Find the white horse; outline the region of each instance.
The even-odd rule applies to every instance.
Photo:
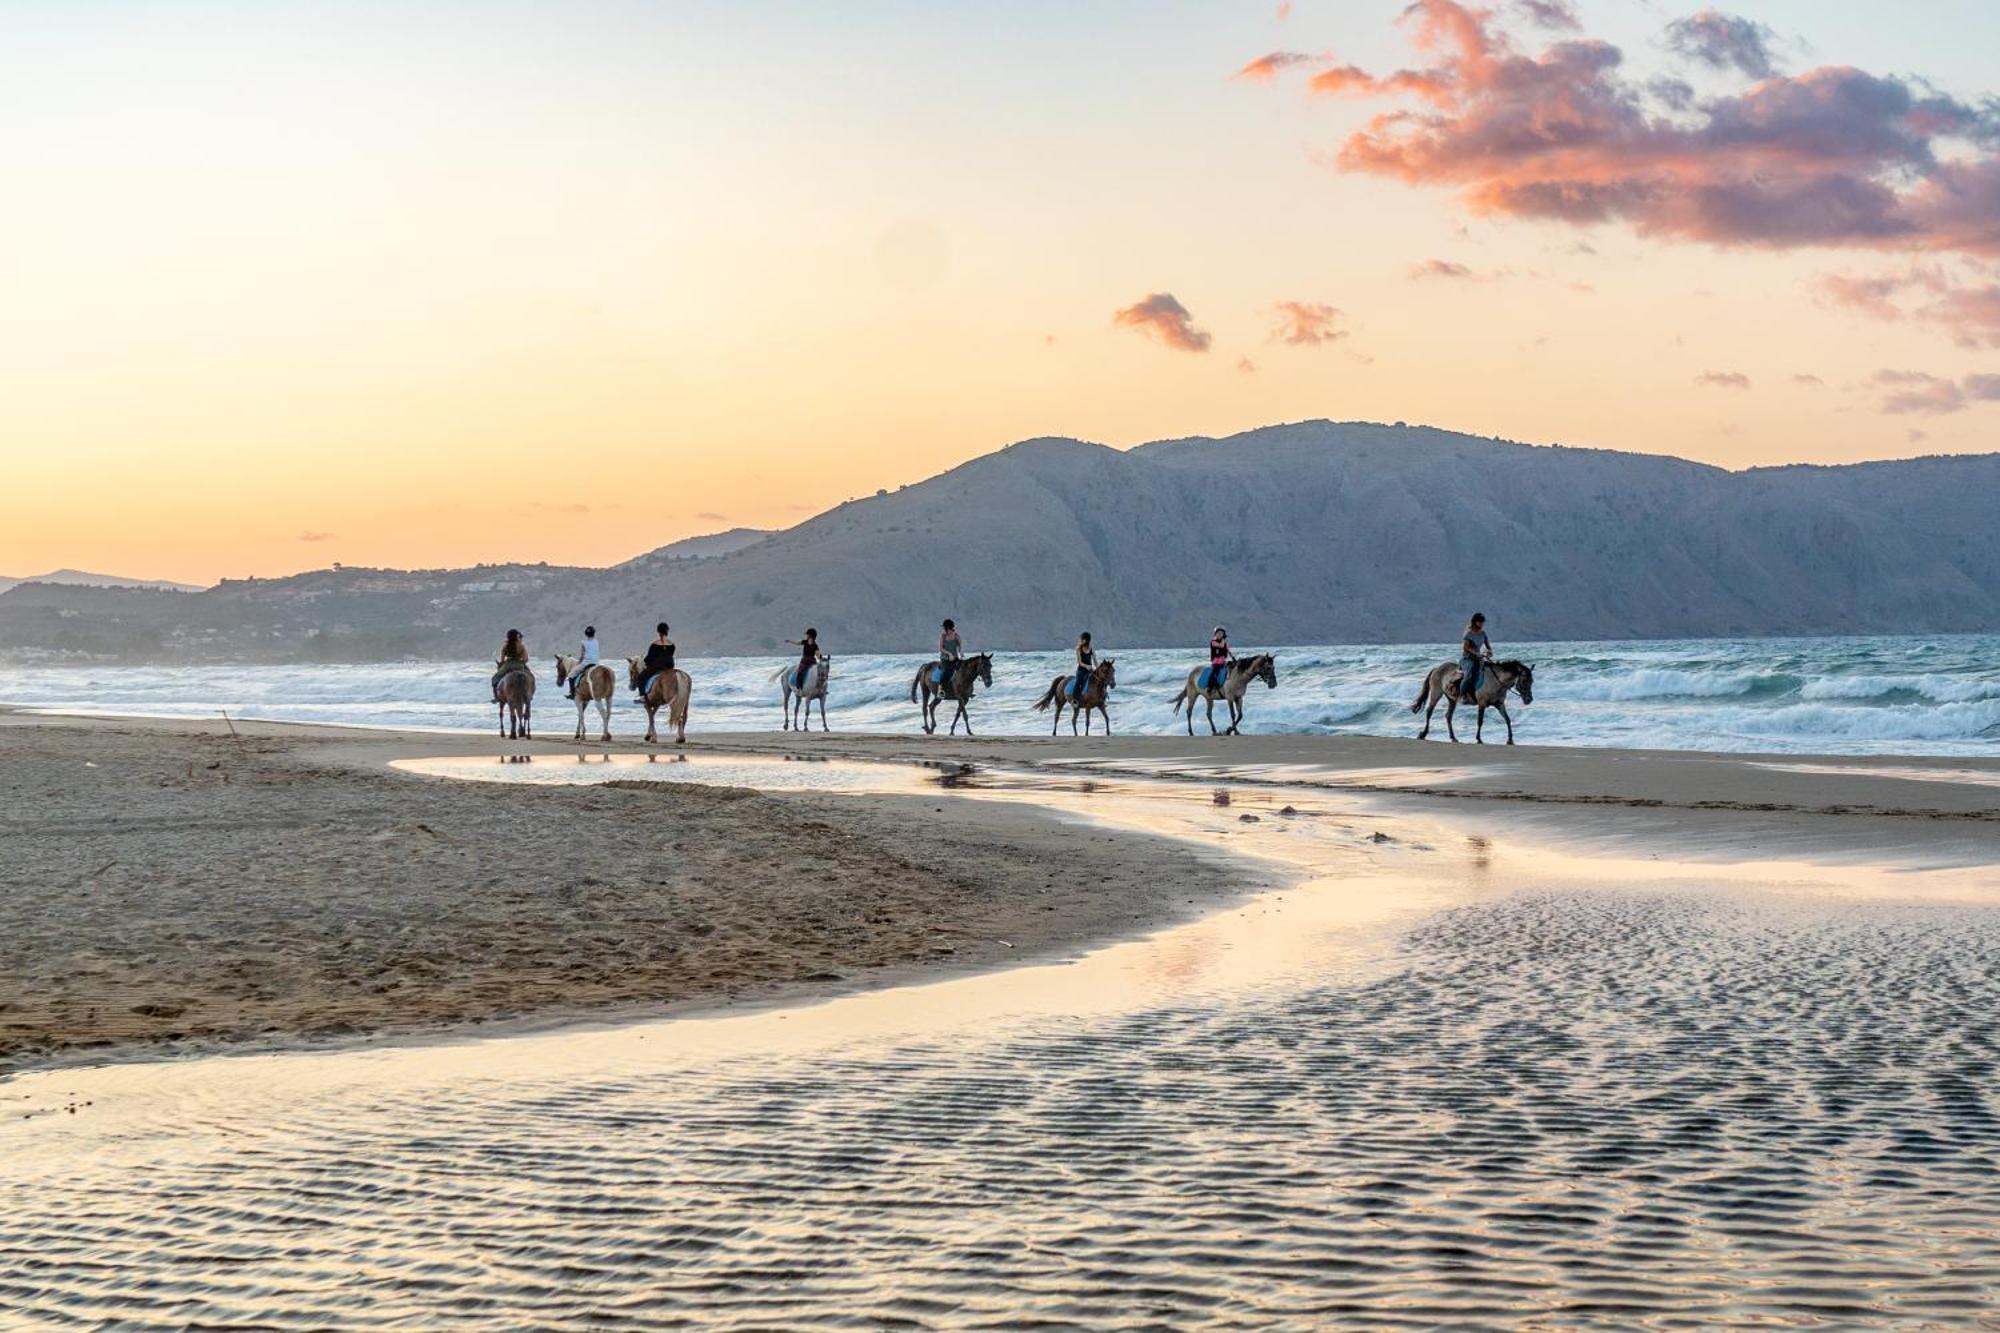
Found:
[[[812,701],[818,699],[823,732],[828,730],[826,718],[825,704],[831,661],[829,657],[820,655],[801,686],[798,681],[798,669],[795,665],[783,668],[772,678],[781,684],[785,717],[783,730],[793,730],[795,700],[798,711],[798,731],[808,731]]]
[[[579,670],[579,658],[559,654],[555,659],[557,668],[556,683],[560,689],[574,676],[576,682],[573,697],[577,707],[577,721],[573,739],[581,743],[585,738],[585,721],[589,704],[596,703],[600,716],[602,741],[609,742],[612,738],[609,729],[612,696],[615,691],[615,674],[607,665],[594,664]]]

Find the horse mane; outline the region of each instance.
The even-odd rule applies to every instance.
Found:
[[[1528,673],[1533,669],[1519,659],[1508,659],[1493,663],[1498,668],[1507,670],[1517,673]]]

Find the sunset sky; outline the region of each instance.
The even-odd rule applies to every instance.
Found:
[[[63,565],[198,582],[344,563],[419,566],[516,559],[605,564],[698,531],[790,524],[843,499],[918,480],[1018,438],[1061,433],[1118,445],[1309,418],[1407,420],[1483,434],[1683,455],[1732,467],[1993,449],[2000,417],[1999,7],[1986,0],[1742,2],[1719,13],[1640,0],[1511,0],[1486,10],[1369,0],[933,3],[91,3],[7,3],[0,72],[7,206],[0,214],[0,417],[10,476],[0,507],[0,574],[26,575]]]

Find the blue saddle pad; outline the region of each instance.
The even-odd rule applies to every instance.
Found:
[[[1202,669],[1197,688],[1205,690],[1219,687],[1226,679],[1228,668],[1226,664],[1213,664]]]
[[[941,666],[934,666],[931,670],[930,677],[932,685],[942,685],[944,677],[944,668]]]

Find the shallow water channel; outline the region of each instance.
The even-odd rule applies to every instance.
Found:
[[[1296,882],[1201,919],[1056,963],[763,1010],[508,1035],[56,1070],[0,1082],[0,1315],[30,1325],[352,1327],[461,1321],[537,1327],[814,1327],[1642,1325],[1967,1319],[1989,1312],[2000,1267],[1995,1059],[2000,1017],[2000,891],[1991,874],[1579,856],[1331,790],[705,757],[691,762],[425,761],[420,772],[507,781],[649,776],[831,794],[951,789],[954,799],[1010,800],[1231,849],[1286,866]]]

